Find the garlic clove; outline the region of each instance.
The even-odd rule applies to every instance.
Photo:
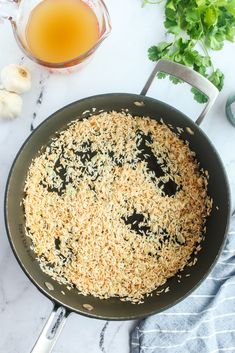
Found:
[[[0,90],[0,118],[3,119],[13,119],[17,117],[21,112],[22,108],[22,99],[18,94],[6,91],[7,90]]]
[[[13,64],[11,64],[4,67],[1,72],[1,79],[3,87],[8,91],[20,94],[30,90],[31,86],[31,77],[30,73],[26,68],[21,65]]]

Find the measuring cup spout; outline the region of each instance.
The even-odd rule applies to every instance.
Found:
[[[18,0],[0,0],[0,20],[8,20],[13,21],[16,17],[17,12],[18,8],[17,4],[18,2]]]

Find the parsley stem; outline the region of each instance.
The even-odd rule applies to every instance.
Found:
[[[202,49],[203,49],[206,56],[210,57],[209,53],[208,52],[207,48],[203,40],[200,40],[200,42]],[[211,66],[213,73],[215,71],[214,66],[212,60],[210,60]]]
[[[142,5],[143,8],[146,4],[154,4],[152,5],[156,4],[160,4],[165,0],[155,0],[157,1],[153,0],[143,0]]]

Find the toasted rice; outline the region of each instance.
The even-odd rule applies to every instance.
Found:
[[[66,130],[59,133],[40,155],[33,160],[26,179],[24,204],[27,235],[32,239],[32,249],[36,254],[42,270],[60,283],[69,287],[76,287],[84,296],[89,294],[101,298],[117,297],[134,302],[142,302],[144,296],[165,283],[168,279],[184,268],[188,263],[193,264],[197,261],[191,258],[202,239],[206,217],[211,213],[212,201],[207,194],[207,177],[200,169],[194,153],[184,141],[165,124],[146,117],[133,117],[125,112],[119,113],[114,111],[109,113],[105,112],[87,119],[74,121]],[[140,141],[138,135],[140,131],[146,135],[151,135],[152,139],[148,144],[164,172],[163,176],[158,177],[149,169],[146,160],[140,160],[139,155]],[[147,232],[138,233],[125,221],[135,212],[144,216],[141,226],[147,227]],[[167,196],[162,186],[171,179],[178,185],[175,195]]]

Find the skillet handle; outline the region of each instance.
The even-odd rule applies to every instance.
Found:
[[[146,95],[155,77],[158,72],[163,72],[170,75],[174,76],[196,88],[208,97],[208,100],[202,112],[195,122],[198,125],[200,125],[206,115],[213,105],[217,97],[219,92],[217,88],[207,79],[200,74],[193,70],[183,65],[176,63],[172,61],[164,60],[159,60],[156,65],[154,69],[150,75],[145,85],[140,94],[142,95]]]
[[[55,305],[50,316],[43,329],[39,337],[32,350],[31,349],[31,353],[48,353],[52,352],[52,350],[63,328],[69,313],[64,307]]]

